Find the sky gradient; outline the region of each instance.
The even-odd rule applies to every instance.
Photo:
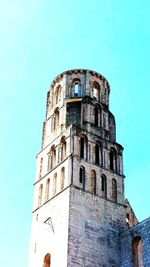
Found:
[[[150,96],[149,82],[150,72],[149,64],[150,60],[150,2],[120,0],[108,1],[95,0],[91,1],[83,0],[78,1],[66,0],[62,1],[40,0],[23,1],[19,0],[7,0],[4,2],[0,1],[0,114],[1,126],[0,137],[1,143],[0,150],[0,165],[1,169],[0,190],[0,198],[1,219],[0,236],[1,266],[22,267],[28,267],[28,257],[33,197],[33,184],[35,177],[35,156],[40,151],[42,132],[42,124],[45,118],[46,94],[49,89],[52,79],[60,73],[68,69],[83,68],[94,70],[99,72],[107,78],[111,86],[110,101],[110,111],[116,116],[117,134],[117,142],[124,146],[124,167],[126,190],[126,194],[139,219],[142,220],[149,216],[150,160],[150,127],[149,123],[150,111],[150,106],[149,102]]]

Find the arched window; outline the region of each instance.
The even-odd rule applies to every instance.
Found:
[[[57,107],[54,112],[54,130],[58,128],[59,124],[59,110]]]
[[[99,122],[98,113],[98,108],[96,106],[94,109],[94,122],[95,126],[99,126]]]
[[[39,174],[39,178],[40,180],[42,176],[43,162],[43,158],[41,158],[40,161],[40,169]]]
[[[61,140],[61,162],[66,156],[66,144],[65,137],[62,137]]]
[[[84,166],[82,166],[80,167],[79,176],[79,181],[81,185],[82,183],[82,188],[85,189],[85,170]]]
[[[115,171],[117,170],[117,154],[115,149],[113,148],[111,148],[109,156],[110,160],[110,170]]]
[[[42,204],[42,200],[43,188],[43,184],[40,184],[39,188],[38,201],[38,206],[39,208]]]
[[[64,189],[65,179],[65,170],[64,166],[61,170],[60,184],[60,190],[63,190]]]
[[[96,193],[96,173],[93,169],[91,172],[91,177],[90,182],[91,182],[90,186],[91,190],[91,193],[95,195]]]
[[[117,183],[115,179],[113,177],[112,182],[112,201],[117,202]]]
[[[86,136],[81,136],[80,141],[80,157],[86,159],[87,159],[87,158],[88,150],[87,152],[88,148],[87,150],[88,146],[88,141]]]
[[[93,95],[99,102],[100,100],[100,85],[96,82],[94,82],[93,85]]]
[[[61,87],[62,86],[58,85],[55,92],[55,98],[56,102],[55,100],[56,104],[61,100]]]
[[[44,259],[44,263],[43,267],[51,267],[51,257],[50,253],[49,253],[45,255]]]
[[[142,255],[142,241],[140,236],[136,236],[132,241],[132,249],[133,263],[133,267],[144,267]]]
[[[56,153],[55,146],[53,145],[50,150],[50,153],[48,155],[48,170],[50,170],[54,168],[56,164]]]
[[[107,198],[107,179],[105,175],[102,175],[101,180],[101,189],[103,197]]]
[[[77,97],[81,95],[81,81],[78,79],[74,79],[72,85],[72,92],[71,96],[73,97]]]
[[[57,191],[57,173],[55,173],[53,179],[53,196],[56,195]]]
[[[45,201],[48,201],[49,197],[49,193],[50,183],[50,179],[48,178],[46,182],[46,186],[45,197]]]

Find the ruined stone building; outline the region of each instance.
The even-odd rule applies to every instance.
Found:
[[[139,223],[129,203],[125,198],[124,193],[123,147],[116,142],[116,129],[115,118],[109,109],[109,104],[110,86],[105,77],[98,73],[90,70],[75,69],[63,73],[57,76],[53,81],[47,95],[46,116],[43,126],[43,134],[41,151],[37,154],[36,173],[34,188],[33,220],[32,224],[29,267],[144,267],[150,267],[150,218],[140,223]]]

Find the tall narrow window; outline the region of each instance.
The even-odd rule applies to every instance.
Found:
[[[61,160],[63,160],[66,156],[66,144],[65,137],[62,137],[61,140]]]
[[[65,179],[65,170],[64,166],[61,170],[60,184],[60,190],[63,190],[64,189]]]
[[[81,137],[80,142],[80,157],[83,158],[84,158],[84,137]]]
[[[54,114],[51,118],[51,131],[55,130],[54,129]]]
[[[74,79],[72,83],[72,88],[71,97],[77,97],[81,95],[81,83],[80,79]]]
[[[40,184],[39,188],[38,201],[38,206],[39,208],[42,204],[42,200],[43,188],[43,184]]]
[[[101,189],[103,197],[105,197],[106,199],[107,195],[107,180],[105,175],[102,175],[101,180]]]
[[[51,267],[51,257],[50,253],[49,253],[45,255],[44,259],[44,263],[43,267]]]
[[[96,106],[94,109],[94,122],[95,126],[98,126],[99,125],[98,120],[98,108]]]
[[[100,85],[96,82],[94,82],[93,87],[93,95],[99,102],[100,100]]]
[[[112,201],[117,202],[117,183],[115,179],[113,177],[112,182]]]
[[[88,158],[90,162],[91,158],[91,145],[89,145],[89,158]]]
[[[143,250],[142,247],[142,241],[140,236],[136,236],[132,241],[132,247],[133,263],[133,267],[144,267],[142,255]]]
[[[61,87],[59,84],[56,89],[55,94],[56,104],[60,101],[61,97]]]
[[[57,107],[54,112],[54,129],[57,129],[59,125],[59,110]]]
[[[48,201],[49,197],[50,181],[49,177],[46,182],[46,186],[45,197],[45,201]]]
[[[110,151],[109,157],[110,159],[110,170],[115,171],[117,170],[117,154],[115,149],[113,147]]]
[[[41,158],[40,161],[40,169],[39,174],[39,178],[40,180],[42,176],[43,162],[43,158]]]
[[[96,193],[96,173],[93,169],[91,172],[91,176],[90,180],[91,184],[90,185],[91,189],[91,193],[95,195]]]
[[[95,147],[95,163],[99,165],[100,163],[99,152],[100,154],[99,144],[96,144]]]
[[[88,159],[88,140],[86,136],[81,136],[80,141],[80,157],[86,159]]]
[[[55,173],[53,179],[53,196],[56,195],[57,191],[57,173]]]
[[[82,188],[85,189],[85,170],[84,166],[82,166],[80,167],[79,176],[79,181],[81,185],[82,183]]]
[[[76,97],[80,95],[80,84],[79,83],[75,83],[74,90],[74,96]]]
[[[49,170],[53,169],[56,164],[56,153],[55,146],[52,146],[49,154],[48,157]]]

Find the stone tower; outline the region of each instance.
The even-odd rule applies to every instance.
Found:
[[[75,69],[62,73],[54,79],[47,95],[46,117],[43,127],[42,147],[37,156],[36,173],[36,177],[34,185],[34,195],[33,218],[31,236],[30,261],[30,267],[100,267],[120,267],[120,258],[119,235],[126,227],[126,211],[124,195],[123,152],[123,147],[116,142],[116,132],[115,119],[113,115],[109,110],[109,99],[110,87],[108,81],[100,74],[94,71],[79,69]]]

